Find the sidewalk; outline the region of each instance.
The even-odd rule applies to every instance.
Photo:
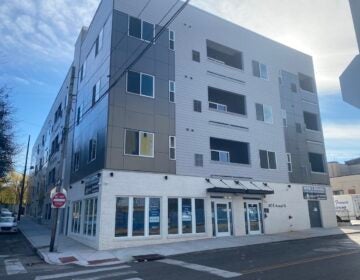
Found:
[[[20,230],[38,252],[38,253],[47,263],[62,265],[70,263],[85,266],[94,266],[116,264],[126,262],[132,260],[132,256],[152,254],[158,254],[166,256],[210,250],[237,247],[251,245],[285,241],[327,236],[345,234],[360,233],[360,225],[352,226],[345,226],[340,228],[320,229],[315,229],[277,234],[252,236],[212,238],[155,245],[150,245],[138,247],[118,249],[103,251],[98,251],[84,245],[66,236],[60,235],[58,245],[58,252],[54,253],[49,253],[50,233],[50,229],[45,226],[36,223],[28,218],[23,218],[19,225]]]

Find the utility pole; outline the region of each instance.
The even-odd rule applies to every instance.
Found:
[[[64,187],[66,167],[67,155],[67,151],[68,135],[70,128],[70,116],[72,107],[72,103],[74,98],[73,92],[75,75],[75,68],[76,67],[72,66],[71,71],[71,75],[70,82],[68,90],[68,101],[66,105],[65,114],[65,118],[63,131],[62,136],[62,145],[61,154],[60,158],[62,159],[61,173],[61,178],[56,184],[56,193],[60,192]],[[51,236],[49,252],[55,252],[55,242],[57,238],[58,232],[59,219],[60,209],[58,208],[54,208],[54,216],[52,221]]]
[[[29,134],[28,139],[27,148],[25,161],[24,174],[23,172],[22,184],[20,194],[20,198],[18,211],[17,220],[20,221],[22,208],[24,192],[25,185],[25,181],[27,168],[28,155],[29,149],[30,140],[30,136]]]

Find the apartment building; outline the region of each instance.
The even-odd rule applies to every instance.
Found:
[[[105,249],[213,237],[276,233],[318,227],[336,227],[335,213],[329,181],[312,59],[308,56],[197,8],[177,1],[114,0],[102,1],[89,27],[83,29],[76,43],[73,66],[77,77],[74,81],[76,100],[72,105],[68,152],[72,157],[65,175],[69,201],[65,211],[65,234],[96,249]]]
[[[346,163],[330,162],[328,164],[329,173],[330,179],[330,184],[332,188],[334,195],[355,194],[360,194],[360,158],[356,158],[345,162]]]
[[[358,78],[360,71],[360,55],[356,55],[350,64],[345,70],[340,77],[340,81],[343,99],[346,102],[360,109],[360,93],[359,95],[360,87],[360,82]],[[349,0],[352,15],[354,24],[356,38],[358,43],[359,49],[360,51],[360,2],[356,0]]]

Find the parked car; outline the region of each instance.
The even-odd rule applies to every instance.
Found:
[[[2,217],[13,217],[14,215],[12,212],[7,209],[3,208],[2,210],[1,208],[0,215]]]
[[[15,233],[18,231],[16,219],[14,217],[10,216],[1,216],[0,219],[0,233],[11,233],[9,232]]]

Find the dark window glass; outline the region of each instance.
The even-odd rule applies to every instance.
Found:
[[[299,73],[299,80],[300,88],[303,90],[314,93],[315,91],[315,87],[313,78],[309,76]]]
[[[252,61],[253,75],[257,77],[260,77],[260,67],[259,62],[255,61]]]
[[[196,62],[200,62],[200,52],[193,50],[192,53],[192,60]]]
[[[171,234],[178,234],[178,199],[176,198],[169,198],[168,201],[168,233]]]
[[[133,17],[129,17],[129,35],[137,38],[141,39],[141,20]]]
[[[144,74],[142,74],[141,77],[141,95],[143,95],[153,97],[154,95],[154,80],[152,76]]]
[[[131,71],[128,71],[127,80],[127,91],[133,93],[140,94],[140,73],[135,72]]]
[[[202,112],[202,105],[201,101],[197,100],[194,100],[193,103],[194,111],[197,112]]]
[[[256,104],[256,114],[257,120],[262,121],[264,121],[264,112],[263,105],[261,104]]]
[[[249,147],[249,143],[230,140],[221,139],[217,138],[210,138],[210,148],[211,150],[220,151],[225,151],[229,152],[230,156],[230,163],[250,164]],[[211,160],[219,161],[219,154],[215,152],[211,152]]]
[[[160,198],[150,198],[149,201],[149,235],[160,235],[160,215],[161,211],[160,206]]]
[[[209,108],[221,110],[223,111],[226,106],[226,112],[230,112],[243,115],[246,115],[246,100],[245,96],[235,93],[215,88],[209,87],[208,90]],[[212,104],[215,103],[217,104]]]
[[[195,166],[197,166],[202,167],[203,165],[203,155],[201,154],[195,154]],[[218,156],[218,153],[217,154]]]
[[[126,130],[125,150],[125,154],[132,155],[139,155],[139,132],[137,131],[130,130]]]
[[[196,233],[204,233],[205,231],[205,215],[204,204],[204,200],[202,199],[195,199],[195,205],[196,223]]]
[[[275,152],[268,152],[269,162],[269,168],[272,169],[276,169],[276,159]]]
[[[309,159],[311,166],[311,170],[314,172],[318,172],[323,173],[325,172],[323,156],[322,154],[313,153],[309,153]]]
[[[98,55],[99,51],[99,37],[97,37],[97,38],[94,45],[95,45],[95,57]]]
[[[261,150],[259,151],[260,159],[260,164],[261,168],[268,169],[269,167],[268,160],[267,151],[263,150]]]
[[[154,25],[147,22],[143,21],[143,30],[142,39],[150,42],[151,41],[153,40],[154,34]]]
[[[182,201],[182,233],[192,233],[192,210],[191,199],[189,198],[183,198]]]
[[[208,58],[218,61],[226,65],[243,70],[243,59],[242,54],[241,52],[225,46],[209,40],[207,40],[207,54]]]
[[[133,201],[133,230],[132,235],[135,236],[144,236],[145,232],[144,230],[145,228],[145,198],[134,198]]]
[[[122,198],[117,198],[116,205],[115,227],[115,236],[118,237],[124,237],[128,236],[128,224],[129,202],[129,198],[124,198],[120,197]]]
[[[312,113],[306,112],[304,112],[303,115],[304,115],[304,119],[305,125],[307,129],[312,130],[319,131],[319,126],[318,119],[317,115]]]

